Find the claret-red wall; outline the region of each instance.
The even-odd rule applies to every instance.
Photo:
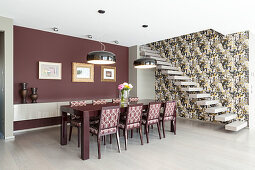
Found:
[[[101,82],[101,65],[95,65],[94,82],[92,83],[80,83],[72,82],[72,62],[78,62],[85,63],[87,53],[91,51],[95,51],[100,49],[100,44],[95,41],[84,39],[58,34],[17,26],[14,26],[14,103],[20,103],[21,99],[19,93],[20,87],[20,83],[27,82],[29,88],[34,87],[38,87],[38,96],[39,94],[38,102],[47,102],[64,101],[90,99],[109,98],[114,98],[118,96],[117,85],[126,81],[128,81],[128,47],[121,46],[105,43],[107,52],[108,50],[116,54],[117,63],[110,66],[116,66],[116,72],[117,76],[116,82]],[[62,80],[42,80],[38,79],[38,61],[51,62],[55,62],[62,63]],[[29,97],[27,102],[30,102]]]

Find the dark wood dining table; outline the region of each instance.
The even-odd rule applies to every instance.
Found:
[[[113,106],[120,106],[120,110],[122,113],[126,111],[128,106],[128,104],[122,105],[118,103],[112,103],[110,102],[106,104],[95,105],[91,104],[87,104],[86,106],[78,106],[72,107],[70,106],[71,105],[61,106],[60,110],[62,114],[62,120],[60,132],[60,144],[63,145],[67,145],[67,131],[68,113],[71,114],[78,115],[76,116],[81,116],[82,120],[81,129],[81,160],[85,160],[89,159],[89,138],[90,134],[89,129],[89,120],[91,116],[95,116],[101,113],[102,107]],[[149,99],[143,99],[145,100],[140,100],[137,102],[131,102],[130,104],[143,103],[143,109],[147,109],[148,107],[150,102],[155,102],[155,100]]]

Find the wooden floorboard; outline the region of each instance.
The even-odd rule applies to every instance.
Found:
[[[102,160],[97,160],[97,151],[96,136],[90,137],[90,159],[85,161],[80,160],[80,151],[77,145],[77,130],[73,130],[73,136],[72,141],[65,146],[59,144],[59,127],[26,132],[17,134],[15,140],[7,142],[0,140],[0,170],[68,170],[72,169],[77,170],[81,169],[92,170],[172,170],[250,170],[255,170],[255,131],[244,129],[239,132],[231,132],[225,131],[223,125],[210,123],[206,123],[179,118],[177,121],[177,136],[169,132],[169,123],[167,126],[166,138],[159,139],[156,127],[150,130],[150,142],[148,145],[145,141],[143,146],[140,145],[139,133],[134,132],[134,138],[128,138],[128,150],[124,151],[124,139],[121,135],[121,146],[122,152],[118,154],[117,147],[115,138],[113,138],[113,143],[109,145],[109,138],[107,138],[107,146],[102,145]]]

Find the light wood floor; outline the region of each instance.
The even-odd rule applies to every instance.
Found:
[[[91,137],[90,144],[91,150],[90,155],[90,159],[86,161],[80,160],[80,151],[77,146],[77,131],[74,129],[72,141],[65,146],[60,146],[59,141],[59,127],[34,131],[16,135],[16,140],[7,142],[0,140],[0,170],[93,170],[180,170],[255,170],[255,132],[247,129],[237,132],[226,132],[221,125],[211,124],[183,119],[177,119],[177,135],[175,136],[168,131],[165,139],[159,140],[156,127],[150,131],[150,144],[145,143],[142,147],[140,144],[139,136],[136,132],[133,139],[128,139],[128,150],[124,151],[124,143],[123,136],[121,136],[121,144],[122,152],[118,153],[115,139],[112,145],[109,144],[109,139],[106,146],[102,145],[102,160],[97,160],[97,148],[95,136]]]

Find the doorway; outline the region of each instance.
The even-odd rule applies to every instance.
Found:
[[[5,78],[4,75],[5,58],[4,45],[4,32],[0,32],[0,139],[3,138],[4,138],[5,126],[5,104],[4,85],[5,87],[4,78]]]

